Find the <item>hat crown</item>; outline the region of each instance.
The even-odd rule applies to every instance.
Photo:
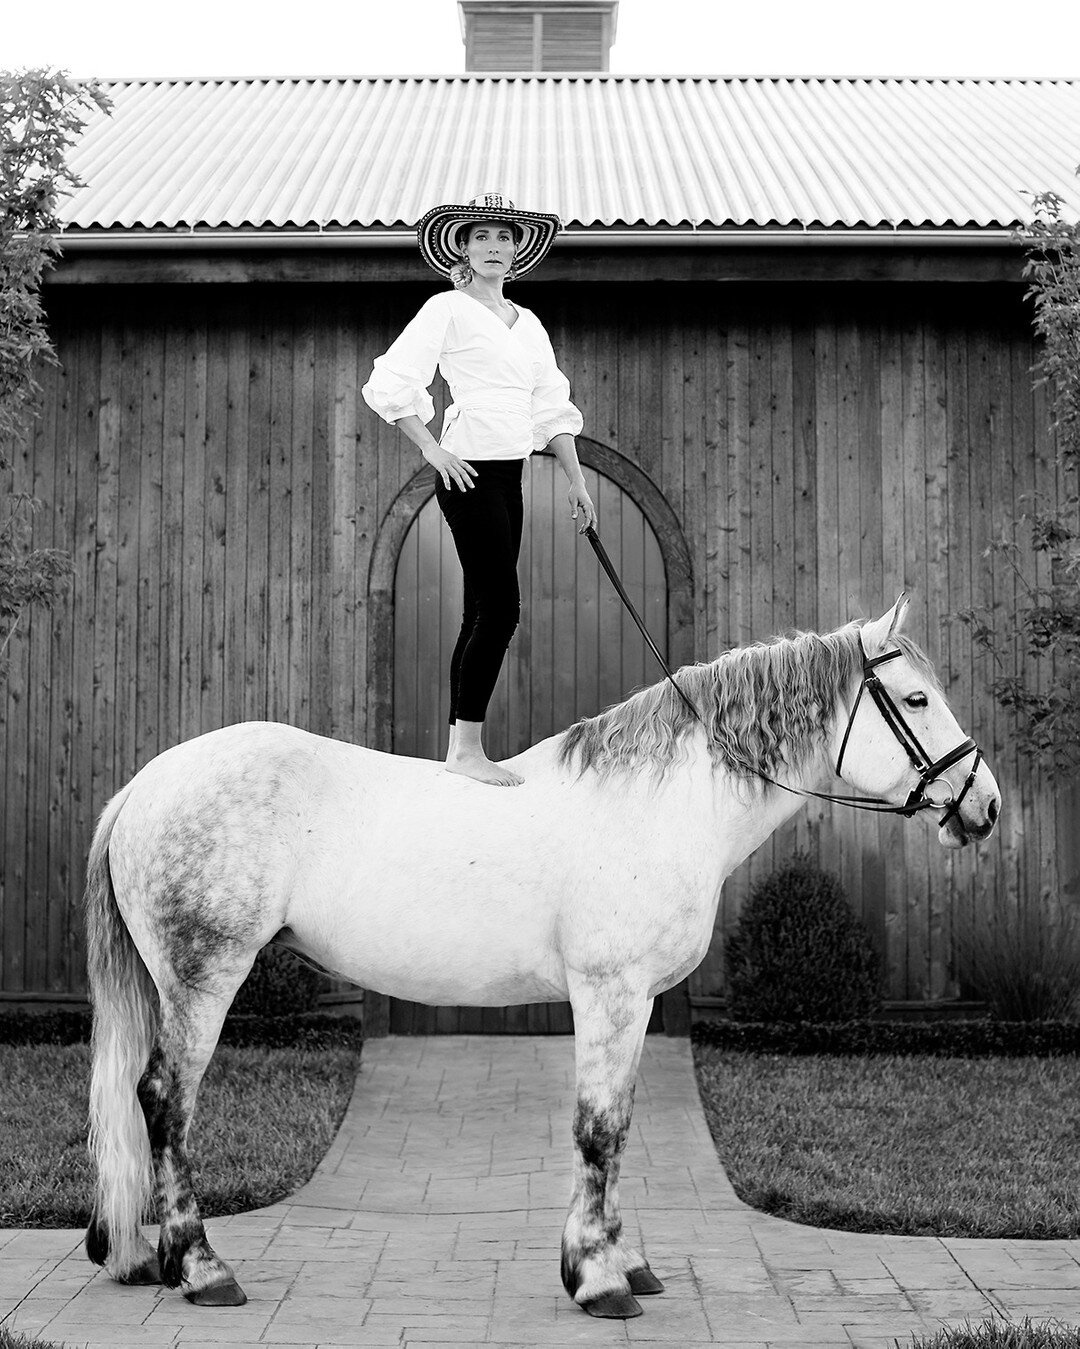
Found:
[[[479,194],[468,201],[466,205],[471,208],[510,211],[516,209],[512,200],[502,192],[488,192]]]

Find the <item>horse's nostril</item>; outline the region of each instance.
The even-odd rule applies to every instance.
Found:
[[[999,811],[999,805],[997,799],[990,801],[987,810],[988,819],[991,825],[995,824]]]

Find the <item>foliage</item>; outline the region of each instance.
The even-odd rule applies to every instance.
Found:
[[[24,493],[9,493],[5,499],[0,495],[0,510],[7,512],[6,519],[0,519],[0,673],[3,669],[7,650],[22,614],[32,606],[51,607],[58,596],[63,582],[73,571],[70,555],[53,548],[31,548],[31,515],[41,508],[42,502]]]
[[[40,292],[43,275],[60,251],[54,237],[60,226],[57,210],[59,198],[81,184],[66,166],[66,154],[94,109],[108,110],[108,100],[94,84],[76,84],[61,73],[38,69],[20,72],[0,72],[0,474],[11,468],[13,451],[26,442],[32,420],[40,413],[41,387],[34,372],[42,365],[58,363],[47,330]],[[9,643],[23,613],[33,605],[50,606],[72,567],[68,556],[54,549],[30,548],[30,517],[40,504],[23,493],[0,497],[0,672]]]
[[[941,1329],[929,1337],[913,1336],[911,1344],[907,1349],[1080,1349],[1080,1327],[1070,1326],[1056,1320],[1037,1323],[1027,1317],[1019,1323],[988,1319],[976,1324],[967,1321],[961,1326],[952,1326]],[[900,1348],[900,1341],[893,1341]]]
[[[1080,993],[1080,928],[1075,909],[1050,910],[1039,904],[1023,906],[1000,898],[989,912],[979,913],[968,931],[958,935],[956,961],[961,987],[968,995],[986,1002],[993,1013],[1004,1021],[1033,1023],[1071,1019],[1075,1014]]]
[[[849,1231],[976,1238],[1073,1239],[1080,1235],[1080,1156],[1076,1151],[1073,1111],[1061,1108],[1080,1092],[1080,1057],[964,1059],[909,1057],[800,1057],[731,1053],[696,1045],[694,1051],[702,1102],[722,1162],[739,1197],[755,1207],[789,1220]]]
[[[240,1212],[273,1203],[292,1193],[309,1178],[333,1140],[351,1096],[359,1060],[358,1052],[340,1048],[314,1052],[309,1050],[218,1047],[204,1078],[192,1127],[190,1149],[196,1192],[204,1217]],[[0,1078],[5,1084],[5,1147],[0,1158],[0,1227],[80,1227],[88,1221],[92,1182],[86,1139],[89,1052],[85,1045],[0,1047]]]
[[[970,627],[975,644],[990,654],[998,672],[989,685],[996,700],[1016,715],[1021,750],[1040,761],[1052,777],[1073,773],[1080,764],[1080,541],[1076,471],[1080,464],[1080,224],[1062,219],[1062,199],[1051,191],[1034,197],[1034,216],[1014,236],[1025,248],[1026,297],[1034,302],[1034,327],[1042,343],[1035,384],[1049,389],[1051,404],[1051,425],[1065,496],[1058,502],[1037,496],[1026,499],[1026,510],[986,549],[986,555],[1003,559],[1014,577],[1022,600],[1017,614],[1008,605],[1004,632],[997,629],[994,614],[984,606],[963,610],[956,616]]]
[[[1074,1021],[1013,1022],[984,1018],[980,1019],[900,1020],[858,1020],[842,1023],[817,1023],[773,1024],[724,1021],[695,1021],[690,1034],[694,1043],[722,1050],[774,1055],[804,1056],[808,1055],[857,1056],[881,1055],[967,1058],[986,1057],[1045,1057],[1080,1054],[1080,1025]]]
[[[59,199],[82,184],[67,167],[66,155],[94,108],[108,110],[108,100],[94,84],[76,84],[61,73],[37,69],[21,72],[0,72],[0,443],[22,443],[41,391],[33,372],[38,361],[57,363],[46,328],[40,293],[42,277],[60,251],[54,236],[61,229],[57,211]]]
[[[802,1021],[841,1022],[869,1015],[880,1006],[878,960],[865,928],[848,904],[838,879],[817,867],[805,853],[796,853],[791,862],[755,885],[726,944],[724,955],[730,1015],[737,1021],[794,1023]]]
[[[232,1012],[273,1018],[312,1012],[316,1009],[319,994],[324,987],[324,976],[283,947],[268,946],[258,954],[251,972],[234,999]]]
[[[1075,466],[1080,459],[1080,222],[1070,222],[1062,218],[1063,199],[1052,191],[1034,196],[1034,218],[1016,232],[1028,254],[1023,274],[1029,283],[1028,297],[1035,301],[1035,331],[1044,339],[1045,347],[1039,365],[1039,384],[1051,384],[1053,389],[1053,421],[1050,428],[1056,434],[1059,455],[1067,466]]]

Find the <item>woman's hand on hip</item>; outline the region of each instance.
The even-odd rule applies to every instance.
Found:
[[[423,447],[422,454],[426,461],[432,465],[441,478],[445,488],[449,491],[452,485],[463,491],[474,486],[473,479],[478,475],[472,465],[433,442],[430,446]]]
[[[580,515],[584,518],[578,528],[578,533],[583,533],[591,526],[595,526],[597,515],[595,507],[583,482],[571,484],[567,496],[571,511],[572,518],[577,520]]]

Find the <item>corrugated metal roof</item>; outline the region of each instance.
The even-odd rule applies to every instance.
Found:
[[[528,208],[556,211],[568,226],[607,227],[1002,228],[1030,215],[1028,193],[1051,189],[1080,217],[1080,79],[877,79],[510,74],[396,78],[123,80],[105,84],[115,106],[111,116],[95,115],[71,155],[71,166],[87,185],[65,204],[63,214],[71,230],[223,227],[336,228],[412,226],[429,206],[497,187]]]

